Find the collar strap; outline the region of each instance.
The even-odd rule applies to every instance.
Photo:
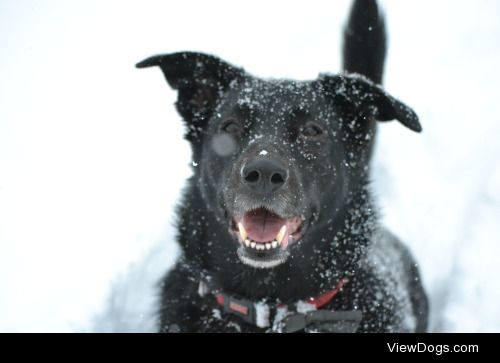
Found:
[[[209,293],[213,294],[218,305],[223,306],[223,312],[240,317],[244,321],[262,328],[270,327],[279,323],[292,312],[302,314],[319,309],[328,304],[342,289],[344,285],[348,282],[348,278],[341,278],[334,288],[316,297],[311,297],[304,300],[299,300],[295,305],[295,309],[285,304],[279,304],[272,306],[263,302],[254,302],[244,298],[224,293],[219,289],[212,289],[210,286],[210,281],[200,280],[198,292],[202,298]],[[271,319],[271,310],[274,310],[274,317],[273,322]]]
[[[348,279],[344,277],[344,278],[340,279],[334,289],[328,291],[321,295],[317,297],[313,297],[306,300],[306,303],[313,305],[316,309],[319,309],[330,302],[342,289],[344,285],[348,282]]]

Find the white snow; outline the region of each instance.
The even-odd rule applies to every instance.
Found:
[[[146,331],[153,329],[151,312],[156,298],[153,284],[171,264],[178,251],[172,242],[174,205],[189,174],[190,149],[182,137],[182,125],[174,109],[175,93],[169,89],[159,69],[135,70],[134,63],[154,54],[184,50],[197,50],[215,54],[263,77],[314,78],[320,72],[338,72],[341,29],[350,1],[273,2],[257,0],[245,8],[245,17],[227,1],[140,2],[98,1],[79,2],[26,0],[0,3],[0,81],[0,331]],[[384,0],[390,44],[385,83],[386,91],[412,106],[420,116],[424,132],[416,135],[395,122],[380,124],[374,165],[374,190],[383,209],[385,225],[408,244],[418,260],[431,301],[433,331],[500,331],[500,291],[496,280],[500,273],[500,118],[498,99],[500,52],[499,1],[431,0]]]
[[[269,327],[270,325],[270,309],[268,304],[264,302],[258,302],[254,304],[256,317],[256,325],[262,328]]]
[[[296,304],[296,311],[299,313],[305,313],[316,310],[316,306],[307,302],[303,301],[298,301]]]

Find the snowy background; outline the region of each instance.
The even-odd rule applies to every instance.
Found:
[[[116,323],[127,314],[143,319],[142,312],[153,300],[151,284],[172,262],[178,250],[172,242],[173,208],[189,171],[190,148],[182,139],[183,128],[173,106],[175,98],[158,69],[136,70],[133,64],[152,54],[185,50],[197,50],[215,54],[262,77],[314,78],[320,72],[339,70],[341,28],[345,21],[350,1],[298,1],[237,3],[233,1],[62,1],[4,1],[0,1],[0,300],[0,331],[82,331],[131,330]],[[396,123],[381,124],[374,165],[374,187],[388,227],[408,243],[420,263],[424,281],[432,302],[432,331],[500,331],[500,141],[500,21],[500,2],[493,0],[464,1],[450,0],[383,0],[387,18],[390,45],[384,86],[390,93],[416,109],[425,132],[416,135]]]

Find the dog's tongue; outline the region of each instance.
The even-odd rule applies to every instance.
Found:
[[[275,240],[276,237],[282,226],[287,223],[287,220],[281,218],[265,209],[257,209],[259,210],[252,211],[245,214],[242,221],[244,227],[250,239],[257,242],[269,242]]]

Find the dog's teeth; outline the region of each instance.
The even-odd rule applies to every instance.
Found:
[[[266,243],[265,246],[267,250],[270,250],[271,248],[271,243]]]
[[[260,244],[259,244],[256,246],[257,250],[264,250],[265,249],[264,245]]]
[[[285,226],[284,224],[279,231],[276,237],[277,242],[281,244],[285,235],[287,228],[286,224]]]
[[[272,241],[271,245],[273,249],[274,248],[275,248],[280,244],[276,241]]]
[[[255,242],[251,242],[250,244],[251,248],[255,248],[256,247],[256,243]]]
[[[246,247],[249,247],[250,246],[250,242],[247,238],[245,241],[246,242],[244,242]]]
[[[242,223],[238,223],[238,227],[241,239],[244,241],[247,239],[248,235]]]

